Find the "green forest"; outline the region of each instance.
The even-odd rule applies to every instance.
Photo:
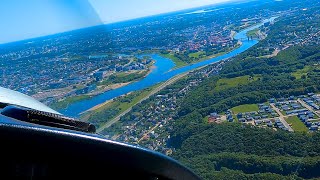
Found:
[[[225,63],[219,75],[208,78],[186,96],[181,102],[177,119],[173,124],[173,128],[168,145],[176,150],[172,156],[192,169],[203,179],[307,179],[320,177],[320,154],[319,133],[312,133],[298,132],[292,133],[280,130],[264,129],[235,123],[213,124],[205,124],[202,119],[212,112],[222,113],[233,107],[245,104],[254,104],[266,102],[270,98],[288,97],[292,95],[300,95],[312,92],[316,93],[320,92],[320,46],[316,44],[300,45],[293,46],[282,51],[277,56],[266,58],[261,56],[261,48],[277,43],[273,37],[278,37],[277,31],[282,32],[281,27],[285,28],[286,20],[277,22],[275,28],[271,29],[268,38],[262,41],[245,52]]]
[[[301,178],[314,178],[320,176],[320,147],[319,143],[320,137],[320,133],[314,133],[310,134],[304,133],[289,133],[285,131],[274,131],[270,129],[263,129],[255,127],[247,126],[236,123],[226,123],[221,125],[211,124],[210,125],[191,123],[188,124],[180,123],[189,119],[182,119],[177,124],[175,128],[175,132],[169,144],[178,151],[172,156],[192,169],[200,176],[205,179],[226,178],[236,179],[259,178],[268,179]]]
[[[203,123],[203,118],[212,112],[223,112],[233,107],[244,104],[252,104],[265,102],[271,97],[287,97],[291,95],[298,95],[320,91],[320,82],[319,69],[317,64],[320,57],[320,46],[295,46],[279,53],[277,57],[265,59],[252,57],[250,50],[242,54],[226,64],[219,75],[206,80],[194,90],[183,100],[179,113],[179,119],[175,121],[169,145],[177,150],[174,154],[174,157],[188,166],[205,179],[234,177],[230,179],[258,179],[312,178],[320,176],[320,147],[319,142],[320,134],[294,133],[249,127],[235,123],[235,124],[212,125]],[[221,89],[217,88],[219,80],[244,76],[259,77],[255,80]],[[298,79],[291,74],[307,67],[311,67],[304,77]]]
[[[198,113],[204,116],[208,115],[211,112],[223,112],[230,108],[243,104],[252,104],[266,102],[268,98],[277,97],[287,97],[291,95],[299,95],[311,92],[320,92],[320,79],[319,74],[320,66],[316,65],[320,55],[320,46],[310,46],[306,47],[296,46],[288,49],[279,53],[279,55],[273,58],[266,59],[250,57],[250,51],[239,56],[233,61],[226,63],[219,76],[209,78],[193,91],[184,99],[182,107],[179,112],[179,116],[184,116],[190,113]],[[232,78],[245,76],[247,75],[253,77],[258,76],[257,80],[251,81],[227,88],[217,88],[218,82],[223,78]],[[302,69],[308,65],[312,66],[307,75],[299,79],[291,74]]]

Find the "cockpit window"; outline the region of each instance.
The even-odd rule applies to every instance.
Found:
[[[171,156],[190,168],[203,179],[254,179],[308,179],[320,177],[320,136],[318,132],[320,124],[320,2],[316,0],[267,0],[263,1],[193,0],[134,0],[105,1],[99,0],[72,0],[68,1],[56,0],[5,0],[0,2],[1,36],[0,43],[0,102],[21,105],[36,109],[63,115],[91,123],[96,127],[98,134],[108,139],[141,146]],[[12,99],[8,88],[19,94]]]

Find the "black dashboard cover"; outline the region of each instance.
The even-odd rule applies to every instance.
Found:
[[[168,157],[156,152],[144,149],[140,147],[112,141],[105,139],[99,135],[76,131],[50,127],[21,121],[4,116],[0,114],[0,139],[1,147],[0,176],[5,177],[9,176],[17,178],[38,179],[61,179],[70,178],[91,179],[95,178],[104,179],[199,179],[197,175],[174,160]]]

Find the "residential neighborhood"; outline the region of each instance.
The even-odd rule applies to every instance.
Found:
[[[121,55],[113,56],[109,56],[101,55],[85,57],[77,57],[80,59],[76,59],[67,55],[63,58],[56,58],[51,61],[54,65],[49,64],[41,59],[38,61],[44,66],[32,66],[31,61],[30,63],[26,63],[22,66],[18,65],[14,68],[22,70],[22,69],[30,66],[30,71],[35,72],[40,72],[31,79],[24,81],[18,81],[17,78],[23,79],[27,79],[28,73],[24,73],[23,75],[19,76],[12,75],[10,79],[2,81],[5,87],[25,93],[46,104],[51,104],[52,102],[56,102],[65,98],[78,95],[87,94],[94,91],[98,91],[98,83],[104,80],[106,80],[113,75],[128,73],[126,74],[135,73],[139,73],[144,71],[148,71],[153,62],[151,58],[147,57],[142,57],[138,58],[133,56],[125,56]]]
[[[221,69],[223,65],[228,59],[214,64],[202,69],[191,72],[189,75],[195,77],[178,87],[170,87],[166,88],[165,93],[159,93],[142,103],[145,108],[134,108],[131,113],[126,115],[120,119],[120,121],[109,128],[102,131],[103,135],[114,140],[143,145],[143,146],[166,154],[172,154],[172,149],[166,147],[166,143],[170,137],[170,133],[172,129],[172,123],[177,115],[177,111],[179,107],[179,99],[184,97],[206,78],[217,74]],[[139,109],[139,111],[135,111],[135,109]]]
[[[234,122],[238,122],[264,128],[282,129],[282,130],[294,132],[295,131],[302,131],[307,132],[318,131],[320,126],[319,110],[320,96],[319,94],[310,93],[306,95],[295,96],[291,96],[287,98],[271,98],[268,102],[264,103],[248,105],[242,105],[228,110],[223,114],[220,115],[215,112],[208,114],[208,123],[222,123],[223,121]],[[249,111],[246,109],[252,109],[252,107],[256,107],[257,111]],[[241,106],[241,111],[234,112],[233,109],[237,109]]]

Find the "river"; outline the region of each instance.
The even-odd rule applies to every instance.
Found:
[[[273,21],[277,17],[272,17],[272,18],[265,20],[261,23],[243,30],[237,34],[234,38],[242,41],[241,46],[226,54],[183,67],[177,69],[171,70],[175,65],[173,61],[169,59],[160,56],[156,54],[149,55],[155,60],[154,68],[151,73],[147,76],[139,81],[135,82],[119,88],[105,92],[101,94],[88,99],[76,102],[71,104],[65,109],[58,110],[59,112],[65,115],[72,117],[78,117],[80,113],[85,111],[99,104],[103,103],[108,100],[115,98],[133,91],[141,90],[152,86],[158,83],[163,82],[179,74],[201,67],[220,61],[224,59],[233,57],[245,51],[259,42],[256,40],[247,40],[246,33],[251,30],[255,29],[261,26],[267,22]]]

